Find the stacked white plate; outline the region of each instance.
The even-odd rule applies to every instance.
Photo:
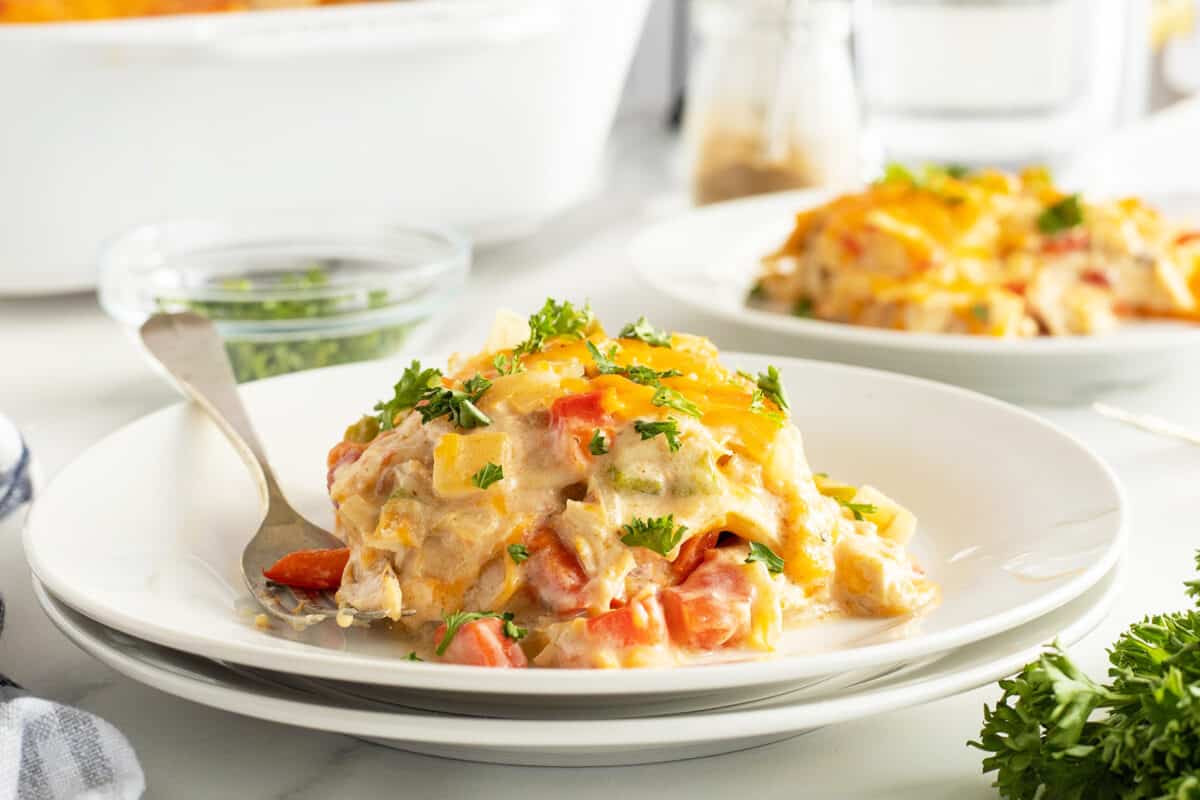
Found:
[[[404,649],[382,629],[342,629],[328,623],[302,632],[254,627],[254,605],[240,583],[239,554],[260,516],[256,489],[237,456],[205,416],[185,404],[165,409],[123,428],[84,453],[51,483],[28,518],[25,544],[43,606],[56,625],[83,649],[133,679],[194,701],[246,715],[367,738],[409,750],[481,761],[554,765],[607,765],[641,763],[726,752],[798,735],[804,731],[965,691],[1014,672],[1055,637],[1070,644],[1102,620],[1114,593],[1126,519],[1122,492],[1109,470],[1079,442],[1026,412],[970,392],[897,375],[830,364],[774,358],[786,381],[813,466],[851,481],[878,485],[913,509],[921,520],[914,552],[944,593],[940,605],[920,617],[878,621],[839,619],[788,632],[777,655],[766,660],[632,671],[499,670],[406,661]],[[244,396],[286,491],[298,509],[326,527],[333,521],[324,488],[324,453],[365,402],[394,380],[391,365],[365,364],[286,376],[245,386]],[[726,354],[726,365],[759,371],[768,359]]]

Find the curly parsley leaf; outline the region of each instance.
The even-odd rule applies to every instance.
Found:
[[[757,376],[753,376],[746,372],[739,370],[738,375],[754,383],[764,396],[774,402],[780,409],[785,411],[789,409],[789,401],[778,370],[774,365],[768,365],[766,372],[760,372]]]
[[[495,483],[503,479],[504,476],[502,467],[491,462],[488,462],[475,473],[472,476],[471,483],[481,490],[485,490]]]
[[[701,410],[697,405],[686,398],[683,394],[676,390],[665,386],[660,386],[655,392],[651,400],[652,405],[670,408],[698,418],[703,415]]]
[[[1043,234],[1054,234],[1064,231],[1082,224],[1084,217],[1079,195],[1070,195],[1043,209],[1036,220],[1038,228]]]
[[[1056,642],[1017,676],[999,683],[1004,693],[994,707],[985,707],[980,738],[967,744],[989,754],[983,761],[984,772],[995,772],[995,785],[1001,796],[1013,800],[1041,798],[1194,798],[1200,786],[1200,708],[1200,610],[1150,616],[1130,626],[1109,649],[1109,683],[1091,680]],[[1191,580],[1184,585],[1194,597],[1198,581]]]
[[[672,514],[664,517],[643,519],[634,517],[630,523],[621,527],[626,533],[620,538],[623,544],[649,549],[664,556],[678,545],[687,529],[683,524],[676,527]]]
[[[442,616],[446,629],[440,642],[434,652],[439,656],[443,656],[453,639],[464,625],[482,619],[495,618],[503,621],[503,631],[506,637],[515,640],[519,640],[527,634],[527,630],[516,625],[513,621],[514,617],[511,612],[499,613],[489,611],[483,612],[459,611]]]
[[[514,358],[530,353],[539,352],[550,339],[557,337],[582,338],[594,324],[595,318],[588,303],[578,308],[568,301],[561,302],[548,298],[542,308],[529,317],[528,323],[530,334],[529,338],[517,346],[513,352]]]
[[[844,507],[851,511],[855,520],[862,521],[865,519],[864,515],[877,513],[878,509],[874,504],[864,503],[856,503],[838,498],[838,502]]]
[[[593,435],[589,443],[589,451],[593,456],[606,455],[609,451],[608,440],[606,435],[600,428],[594,430]]]
[[[519,564],[531,557],[527,546],[523,544],[515,543],[507,546],[507,553],[514,563]]]
[[[515,641],[522,639],[528,634],[528,630],[515,624],[512,612],[507,612],[502,615],[503,625],[503,632],[506,637]]]
[[[752,541],[750,544],[750,552],[744,563],[763,562],[770,573],[777,574],[783,571],[785,564],[784,560],[765,545]]]
[[[671,452],[679,451],[681,444],[679,438],[679,432],[677,422],[674,418],[668,417],[665,421],[649,421],[639,420],[634,423],[635,431],[641,435],[642,440],[647,440],[659,435],[663,435]]]
[[[508,375],[515,374],[524,370],[523,366],[515,356],[511,356],[501,353],[494,356],[492,363],[499,375]]]
[[[648,321],[646,317],[642,315],[636,322],[625,325],[619,333],[619,338],[636,339],[655,347],[671,348],[670,336],[668,332],[658,330]]]
[[[463,384],[463,390],[456,390],[441,388],[430,388],[423,396],[425,403],[416,407],[421,416],[424,424],[442,416],[448,416],[458,426],[466,429],[490,425],[492,421],[476,404],[493,383],[477,374]]]
[[[590,340],[586,346],[599,373],[606,375],[620,375],[635,383],[650,386],[659,386],[662,379],[682,376],[681,372],[674,369],[658,371],[645,366],[634,364],[626,366],[618,364],[613,360],[618,350],[615,345],[611,347],[607,355],[601,352]]]
[[[393,397],[386,401],[382,401],[373,406],[376,412],[380,430],[388,430],[394,427],[396,416],[401,412],[415,407],[431,388],[440,387],[441,372],[434,368],[422,369],[420,361],[414,360],[405,370],[400,379],[393,387]]]

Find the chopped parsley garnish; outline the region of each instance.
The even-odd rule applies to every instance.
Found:
[[[417,655],[415,651],[410,651],[405,660],[416,662],[423,662],[424,660]]]
[[[598,371],[602,374],[621,374],[624,368],[617,364],[612,360],[615,356],[617,349],[615,345],[611,347],[607,355],[603,354],[595,345],[592,341],[587,341],[586,347],[592,357]]]
[[[659,407],[667,407],[698,418],[703,415],[701,409],[694,403],[690,401],[677,390],[661,385],[655,392],[651,400],[652,404]]]
[[[767,398],[771,399],[781,410],[786,410],[790,407],[785,389],[782,383],[780,373],[775,366],[769,365],[766,371],[753,376],[746,372],[739,370],[738,374],[742,377],[755,383],[758,389]],[[752,399],[752,408],[755,403]]]
[[[455,424],[463,428],[471,428],[490,425],[492,420],[475,405],[491,385],[490,381],[477,374],[463,384],[463,391],[440,388],[431,388],[422,396],[427,402],[416,407],[425,423],[447,414]]]
[[[569,301],[560,302],[548,298],[542,308],[529,317],[528,323],[530,334],[528,339],[517,346],[513,352],[514,358],[530,353],[539,352],[549,339],[562,336],[580,338],[585,335],[594,322],[594,315],[589,305],[585,304],[582,308],[577,308]]]
[[[472,476],[471,480],[473,484],[481,490],[485,490],[495,483],[503,479],[504,476],[502,467],[491,462],[488,462],[475,473]]]
[[[815,478],[828,479],[830,474],[826,472],[816,472],[812,474]]]
[[[593,435],[588,445],[590,454],[597,456],[607,454],[609,451],[607,436],[600,428],[594,430]]]
[[[500,375],[508,375],[523,371],[524,368],[516,357],[501,353],[496,355],[493,359],[493,365]]]
[[[964,165],[956,164],[947,164],[941,168],[947,176],[959,180],[966,178],[970,173],[970,169]]]
[[[1037,218],[1038,229],[1045,234],[1053,234],[1061,232],[1082,224],[1083,220],[1083,211],[1078,195],[1070,195],[1043,209]]]
[[[524,544],[518,544],[514,543],[507,546],[507,553],[514,563],[519,564],[531,557],[528,549]]]
[[[513,621],[513,615],[509,611],[502,614],[490,611],[484,612],[475,612],[459,611],[442,617],[446,627],[445,632],[435,651],[438,656],[443,656],[455,636],[462,626],[475,621],[488,618],[495,618],[503,621],[503,631],[505,636],[514,640],[519,640],[527,634],[527,630],[516,625]]]
[[[785,563],[784,559],[779,556],[766,546],[758,542],[751,541],[750,544],[750,552],[748,556],[745,560],[746,564],[757,562],[762,562],[767,568],[770,573],[775,574],[781,573],[784,569]]]
[[[896,162],[892,162],[885,165],[883,175],[877,182],[882,184],[899,183],[906,183],[914,185],[918,184],[917,178],[912,171],[902,164]]]
[[[641,436],[642,440],[647,440],[661,434],[665,437],[669,450],[674,453],[680,449],[679,430],[675,419],[669,417],[665,420],[649,422],[642,420],[635,421],[634,428]]]
[[[607,355],[601,352],[590,340],[586,345],[599,373],[607,375],[620,375],[635,383],[655,387],[659,386],[662,379],[682,376],[681,372],[674,369],[658,371],[646,366],[634,364],[627,366],[622,366],[613,361],[617,351],[617,346],[611,347]]]
[[[851,511],[855,520],[860,521],[864,521],[864,515],[877,513],[878,509],[874,504],[864,503],[855,503],[838,498],[838,502],[844,507]]]
[[[761,281],[759,281],[752,285],[747,297],[748,300],[757,302],[765,300],[767,297],[767,292]]]
[[[634,517],[630,523],[621,527],[626,532],[621,538],[622,543],[631,546],[643,547],[664,556],[678,545],[687,529],[683,524],[676,528],[672,514],[663,517],[644,519]]]
[[[433,368],[423,370],[420,363],[414,359],[393,388],[394,395],[390,400],[382,401],[374,406],[381,431],[394,428],[395,417],[401,412],[415,407],[425,396],[427,392],[436,387],[440,388],[441,371]]]
[[[799,317],[808,317],[812,316],[813,306],[812,300],[806,297],[802,297],[796,301],[792,309],[792,315]]]
[[[655,329],[643,315],[634,323],[627,324],[619,333],[620,338],[636,339],[655,347],[662,347],[671,348],[670,333]]]
[[[989,319],[989,310],[987,305],[983,303],[975,303],[970,309],[972,315],[981,323],[987,323]]]

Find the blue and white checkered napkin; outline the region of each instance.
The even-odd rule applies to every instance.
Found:
[[[33,697],[0,673],[0,800],[123,800],[141,797],[145,788],[144,775],[128,739],[108,723],[87,712]],[[18,515],[23,514],[32,493],[29,452],[6,419],[0,415],[0,534],[12,534]],[[0,596],[0,635],[4,626],[4,601]]]
[[[105,721],[77,709],[33,697],[0,676],[0,798],[16,800],[121,800],[139,798],[145,790],[145,779],[133,749],[122,734]]]

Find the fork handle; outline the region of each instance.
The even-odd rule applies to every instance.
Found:
[[[254,429],[238,392],[236,381],[227,357],[223,341],[211,320],[192,312],[154,314],[140,328],[141,340],[149,352],[173,379],[177,387],[208,415],[234,446],[253,474],[259,476],[258,487],[269,512],[290,508],[270,467],[264,448]]]

